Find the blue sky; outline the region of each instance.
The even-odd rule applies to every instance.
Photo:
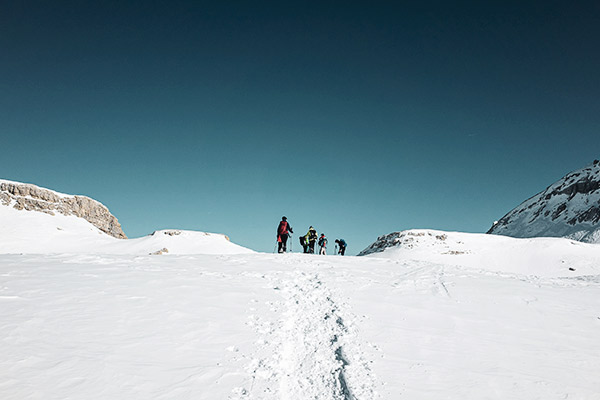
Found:
[[[77,1],[26,1],[0,5],[0,131],[2,138],[2,178],[33,183],[70,194],[84,194],[103,202],[117,216],[129,238],[143,236],[157,229],[176,228],[225,233],[235,242],[260,251],[273,251],[277,222],[286,214],[298,237],[312,225],[332,239],[342,237],[349,242],[349,253],[354,255],[384,233],[413,228],[483,232],[512,208],[566,174],[599,158],[600,128],[600,7],[592,2],[432,2],[386,5],[375,2],[299,2],[295,3],[148,1],[81,2]]]

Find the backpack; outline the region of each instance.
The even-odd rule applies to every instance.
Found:
[[[287,221],[281,221],[278,228],[278,233],[279,235],[288,233],[288,225]]]
[[[300,236],[299,241],[300,239],[300,243],[304,248],[305,244],[305,238],[304,236]]]

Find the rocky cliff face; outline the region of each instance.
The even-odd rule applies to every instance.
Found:
[[[75,196],[63,195],[56,192],[33,185],[6,181],[0,181],[0,203],[4,206],[12,206],[19,210],[24,210],[42,212],[54,215],[56,212],[64,215],[73,215],[84,219],[102,231],[114,237],[123,239],[127,238],[118,221],[109,211],[104,205],[90,198],[83,196]]]
[[[568,174],[542,192],[525,201],[496,222],[487,233],[516,237],[535,237],[539,236],[566,237],[576,240],[595,243],[600,241],[600,160],[595,160],[591,165]]]

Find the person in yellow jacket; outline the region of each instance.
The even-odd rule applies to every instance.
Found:
[[[315,244],[318,238],[317,231],[311,226],[310,226],[307,234],[304,236],[300,238],[301,246],[302,244],[304,253],[307,253],[314,254],[314,250]]]

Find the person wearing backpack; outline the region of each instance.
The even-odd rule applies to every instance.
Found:
[[[307,237],[306,235],[304,236],[300,236],[299,239],[301,245],[303,249],[303,253],[308,253],[308,244]]]
[[[325,237],[324,233],[322,233],[319,239],[318,243],[320,247],[319,255],[326,255],[327,238]]]
[[[345,253],[345,252],[347,245],[344,239],[336,239],[335,242],[339,247],[338,254],[342,255],[342,257]]]
[[[314,254],[314,248],[318,237],[317,232],[312,226],[310,226],[308,232],[304,237],[303,245],[304,249],[304,252],[307,253]]]
[[[284,215],[281,220],[277,229],[278,254],[279,253],[286,253],[286,246],[289,234],[293,232],[292,228],[287,221],[287,219]]]

